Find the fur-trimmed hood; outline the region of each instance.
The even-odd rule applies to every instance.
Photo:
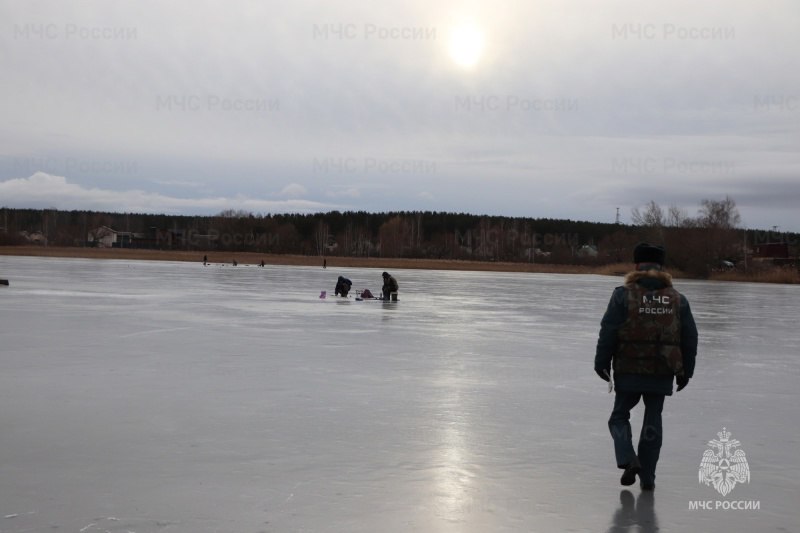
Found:
[[[664,287],[672,287],[672,276],[666,272],[653,269],[652,270],[642,271],[633,271],[628,273],[625,277],[624,284],[626,285],[636,283],[641,280],[648,279],[656,280],[664,285]]]

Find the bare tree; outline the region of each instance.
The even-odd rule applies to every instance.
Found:
[[[706,275],[720,266],[721,261],[736,261],[742,257],[744,252],[740,238],[735,229],[740,222],[741,218],[734,200],[727,196],[722,200],[702,200],[698,215],[694,222],[695,228],[686,230],[677,241],[675,246],[680,248],[682,252],[686,252],[685,268],[690,272],[702,275]]]
[[[632,209],[632,222],[641,228],[640,234],[641,238],[650,241],[663,242],[664,238],[665,217],[662,209],[655,201],[651,200],[641,211],[637,208]]]
[[[689,216],[687,211],[673,204],[669,207],[666,220],[666,226],[673,228],[687,227],[693,225],[692,221]]]
[[[635,225],[648,227],[659,228],[663,227],[665,224],[665,217],[662,209],[655,201],[651,200],[641,212],[638,207],[632,209],[632,221]]]
[[[737,227],[741,221],[741,217],[739,213],[734,200],[727,195],[724,200],[712,200],[706,199],[702,200],[699,219],[702,226],[707,228],[724,229],[733,229]]]

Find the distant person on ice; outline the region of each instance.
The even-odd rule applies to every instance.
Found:
[[[640,242],[634,249],[634,261],[636,270],[626,275],[624,285],[614,290],[601,324],[594,365],[595,372],[605,381],[609,381],[613,362],[615,402],[608,424],[614,444],[617,467],[624,470],[620,482],[626,486],[634,484],[638,474],[642,490],[653,490],[655,486],[655,473],[662,443],[662,410],[665,396],[672,395],[673,376],[679,392],[686,386],[693,375],[698,339],[696,325],[687,299],[672,287],[672,277],[662,270],[665,259],[665,251],[663,247]],[[629,413],[642,398],[646,409],[636,451],[633,447]]]
[[[383,278],[383,283],[382,292],[384,300],[390,300],[390,296],[394,291],[394,293],[398,292],[398,284],[395,278],[387,272],[383,272],[382,276]]]
[[[352,282],[348,279],[342,276],[339,276],[337,282],[335,289],[335,295],[340,295],[346,298],[352,286]]]

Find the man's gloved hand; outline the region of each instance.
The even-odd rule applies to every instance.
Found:
[[[682,375],[677,375],[676,378],[677,391],[680,391],[684,389],[687,385],[690,379]]]
[[[595,371],[600,378],[607,382],[608,382],[610,378],[609,379],[610,374],[609,369],[597,368],[595,368]]]

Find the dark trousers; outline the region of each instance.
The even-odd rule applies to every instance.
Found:
[[[662,420],[662,412],[665,395],[661,394],[617,391],[614,406],[608,425],[613,439],[617,466],[622,469],[632,461],[635,454],[638,455],[642,468],[640,474],[640,480],[644,483],[650,484],[654,483],[656,466],[659,458],[663,435]],[[630,412],[638,403],[641,397],[644,401],[645,409],[643,422],[638,444],[638,453],[634,452],[630,422]]]

